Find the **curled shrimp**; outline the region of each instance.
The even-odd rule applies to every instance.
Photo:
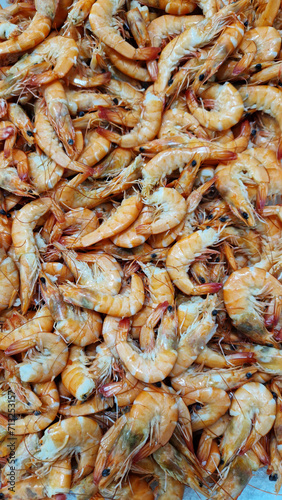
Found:
[[[12,257],[8,256],[2,248],[0,250],[0,283],[1,287],[0,298],[0,311],[12,306],[17,296],[20,286],[20,282],[18,269],[15,262]]]
[[[28,350],[27,357],[23,362],[17,365],[17,370],[22,381],[27,382],[32,382],[41,383],[50,381],[58,375],[66,365],[68,357],[68,348],[64,342],[60,337],[54,334],[45,332],[40,332],[32,335],[31,337],[16,341],[7,348],[5,352],[9,355],[16,354],[20,352],[24,352]],[[37,348],[32,350],[35,346]]]
[[[128,317],[134,315],[142,308],[144,301],[144,287],[141,279],[137,274],[133,273],[131,279],[131,287],[120,294],[113,296],[98,291],[92,290],[91,291],[75,285],[63,285],[59,287],[65,300],[75,305],[114,316],[123,317]]]
[[[172,246],[168,252],[166,262],[166,266],[173,283],[183,292],[188,295],[199,295],[207,293],[216,293],[221,287],[221,285],[217,283],[209,283],[201,285],[194,285],[187,275],[187,272],[193,260],[207,249],[207,247],[213,245],[218,242],[219,238],[218,232],[211,228],[203,230],[196,231],[189,236],[181,239]]]
[[[277,302],[277,307],[281,306],[282,287],[279,281],[263,269],[252,267],[246,267],[231,274],[225,283],[223,289],[223,296],[226,309],[234,325],[248,337],[254,341],[260,343],[274,343],[272,334],[266,328],[263,313],[263,305],[261,301],[267,298]],[[236,290],[233,289],[236,282]]]
[[[134,402],[128,415],[126,422],[118,436],[114,432],[109,441],[113,443],[106,458],[101,468],[101,460],[99,457],[100,450],[99,449],[97,460],[97,469],[95,466],[94,478],[94,482],[99,482],[99,489],[106,486],[111,482],[113,477],[117,479],[124,476],[126,472],[130,467],[133,458],[143,451],[144,445],[146,450],[145,455],[146,457],[168,442],[175,428],[178,417],[178,410],[175,396],[161,391],[157,391],[146,387],[137,397]],[[103,467],[110,471],[109,475],[101,478]],[[124,460],[119,460],[122,455]],[[151,441],[147,443],[149,437]]]
[[[212,104],[212,109],[208,111],[198,104],[196,97],[192,90],[188,90],[186,96],[189,109],[198,120],[202,126],[211,130],[215,130],[219,131],[226,130],[235,125],[240,121],[244,111],[243,102],[240,93],[229,83],[227,82],[222,85],[217,84],[213,84],[206,90],[201,91],[200,96]]]
[[[64,172],[64,168],[60,166],[42,152],[38,151],[39,152],[33,152],[28,155],[28,165],[29,177],[32,184],[35,188],[38,193],[42,193],[47,190],[52,189],[58,183],[62,176]]]
[[[145,47],[136,49],[122,38],[118,33],[112,22],[113,17],[124,2],[121,3],[116,0],[98,0],[92,7],[89,17],[91,28],[94,34],[104,43],[115,50],[123,56],[130,59],[143,60],[155,59],[160,50],[153,47]]]
[[[33,232],[39,219],[54,205],[50,198],[41,198],[26,205],[18,211],[17,215],[13,222],[12,229],[12,238],[16,256],[19,262],[20,271],[21,289],[20,288],[22,312],[25,313],[28,309],[40,268],[39,253]]]
[[[137,195],[124,199],[121,204],[113,214],[107,219],[95,230],[89,234],[81,237],[77,241],[74,246],[77,247],[86,247],[94,244],[103,239],[115,236],[115,235],[128,228],[135,220],[138,216],[142,208],[142,203],[140,197]]]
[[[98,131],[110,140],[125,148],[131,148],[142,144],[155,138],[160,129],[163,109],[163,98],[154,92],[153,88],[151,86],[146,90],[142,104],[141,118],[138,124],[127,134],[120,136],[116,133],[107,131],[103,129],[98,129]]]
[[[204,17],[199,15],[185,16],[162,15],[162,16],[156,18],[151,21],[148,27],[148,32],[151,42],[152,46],[157,47],[161,47],[165,39],[173,35],[178,35],[191,26],[196,24],[204,19]]]
[[[116,344],[116,351],[126,367],[135,378],[144,382],[149,383],[158,382],[165,379],[172,369],[177,357],[177,353],[175,348],[177,331],[176,324],[175,310],[172,306],[168,306],[167,312],[163,316],[158,332],[156,343],[154,341],[153,346],[148,345],[144,353],[138,352],[136,347],[127,341],[127,335],[129,327],[128,320],[122,320],[118,334]]]
[[[65,303],[61,294],[58,288],[45,274],[40,277],[40,283],[42,294],[55,322],[55,327],[56,329],[66,342],[81,346],[88,345],[97,341],[101,335],[102,325],[102,321],[100,315],[94,311],[89,311],[72,306]],[[49,327],[44,327],[43,330],[47,331]]]
[[[230,162],[227,166],[223,164],[219,164],[215,172],[217,176],[215,183],[216,187],[225,201],[228,203],[231,210],[240,220],[251,227],[255,226],[255,213],[253,208],[247,191],[246,184],[252,182],[257,186],[257,192],[255,193],[259,209],[264,206],[268,191],[269,176],[267,171],[263,165],[254,158],[250,159],[246,154],[241,153],[236,160]]]
[[[45,432],[40,442],[40,446],[34,457],[38,461],[46,462],[43,468],[49,468],[57,459],[65,457],[75,453],[80,455],[77,468],[74,473],[73,478],[73,483],[75,483],[92,472],[102,434],[99,425],[92,419],[85,417],[70,417],[52,425]]]
[[[227,427],[220,445],[221,454],[225,464],[229,463],[236,453],[240,450],[241,453],[246,453],[260,438],[268,433],[274,424],[276,413],[276,403],[271,393],[264,385],[257,382],[250,382],[239,388],[235,393],[230,409],[231,420]]]

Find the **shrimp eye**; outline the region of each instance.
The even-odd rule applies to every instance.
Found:
[[[255,69],[258,71],[260,71],[262,67],[262,66],[259,62],[257,65],[256,63]]]
[[[31,137],[32,136],[34,135],[32,131],[28,130],[27,131],[27,135]]]
[[[41,415],[41,412],[38,410],[37,409],[34,413],[35,416]]]
[[[6,214],[5,210],[1,209],[0,210],[0,214],[2,215],[6,215]]]
[[[145,151],[144,147],[141,146],[139,149],[139,150],[141,153]]]
[[[249,372],[246,374],[246,378],[249,379],[253,376],[253,374]]]
[[[206,282],[205,278],[201,277],[199,277],[199,279],[200,283],[204,284]]]
[[[0,499],[5,499],[5,495],[2,493],[0,493]]]
[[[113,99],[114,104],[118,105],[116,104],[118,104],[118,99],[116,98]]]
[[[83,117],[85,114],[85,112],[84,111],[80,111],[78,114],[79,117]]]
[[[215,260],[215,262],[220,262],[220,257],[216,257]]]
[[[172,310],[174,309],[173,306],[169,305],[167,309],[167,310],[169,313],[174,311]]]
[[[224,462],[224,460],[222,459],[220,459],[220,464],[221,466]]]
[[[205,74],[201,74],[199,77],[199,81],[203,81],[205,77]]]
[[[194,167],[197,165],[197,161],[195,160],[194,159],[191,163],[191,166]]]
[[[249,217],[248,213],[246,212],[242,212],[242,215],[245,220],[247,220]]]
[[[162,384],[161,384],[160,380],[159,382],[157,382],[156,381],[155,386],[160,388]]]
[[[218,219],[222,222],[228,221],[226,220],[229,219],[225,216],[223,216]]]
[[[256,131],[254,128],[251,132],[251,135],[254,136],[256,135]]]
[[[275,474],[271,474],[269,477],[269,480],[271,481],[275,481],[274,482],[278,480],[278,475],[277,473],[273,473]]]
[[[213,219],[213,215],[211,214],[210,213],[207,217],[208,221],[209,220]]]
[[[202,407],[203,406],[199,403],[196,403],[195,406],[195,410],[200,410]]]
[[[272,395],[274,400],[277,400],[277,394],[273,391],[271,391]]]
[[[218,312],[218,310],[214,309],[212,312],[212,316],[217,316]]]
[[[158,256],[157,255],[156,253],[152,253],[151,255],[152,259],[154,259]]]
[[[102,476],[105,477],[109,476],[110,474],[110,469],[108,468],[104,469],[102,472]]]
[[[11,218],[11,214],[10,213],[6,213],[7,218]]]
[[[168,86],[169,86],[173,84],[173,78],[170,78],[168,82]]]
[[[247,27],[249,23],[248,24],[248,20],[245,20],[244,22],[244,26]]]
[[[40,279],[41,283],[45,284],[46,283],[46,279],[44,277],[40,277]]]

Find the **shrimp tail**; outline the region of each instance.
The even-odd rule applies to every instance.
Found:
[[[120,138],[119,134],[116,133],[109,130],[104,129],[100,127],[97,127],[96,132],[100,135],[104,137],[110,141],[116,143],[118,142]]]
[[[27,351],[30,348],[34,347],[35,344],[36,346],[36,340],[32,338],[28,338],[24,339],[18,340],[14,342],[5,350],[5,354],[9,356],[10,356],[23,352]]]

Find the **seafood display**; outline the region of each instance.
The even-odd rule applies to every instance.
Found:
[[[189,488],[211,500],[237,500],[257,469],[264,468],[278,495],[282,485],[282,33],[282,8],[278,0],[28,0],[12,2],[0,10],[0,498],[6,500],[181,500]]]

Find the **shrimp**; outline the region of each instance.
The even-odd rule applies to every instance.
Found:
[[[75,483],[92,472],[102,434],[98,424],[92,419],[85,417],[71,417],[52,425],[45,431],[40,443],[39,450],[34,454],[34,458],[38,461],[46,462],[42,469],[49,468],[56,460],[61,459],[71,454],[75,453],[80,455],[77,468],[73,475],[73,483]]]
[[[76,346],[71,346],[69,352],[69,356],[68,361],[61,374],[62,382],[68,391],[77,399],[84,402],[95,389],[95,383],[91,375],[87,366],[88,360],[86,356],[82,347]]]
[[[210,18],[204,20],[189,28],[166,45],[166,46],[161,53],[158,64],[159,71],[157,80],[154,84],[154,88],[156,93],[160,94],[164,93],[172,72],[177,66],[180,59],[187,55],[196,48],[206,45],[213,40],[223,27],[229,23],[235,13],[238,13],[244,9],[248,4],[248,0],[240,0],[232,4],[226,6]]]
[[[194,392],[203,388],[214,388],[229,391],[245,384],[247,380],[251,379],[257,371],[257,368],[249,366],[245,368],[214,369],[202,372],[198,372],[192,367],[179,375],[172,378],[172,385],[175,390],[180,392],[184,402],[186,402],[185,398],[189,396],[190,392]]]
[[[33,293],[34,288],[38,277],[40,266],[39,257],[39,253],[33,232],[39,219],[53,206],[53,201],[49,198],[41,198],[25,205],[25,206],[18,211],[17,215],[12,224],[12,239],[15,251],[15,254],[19,262],[20,274],[20,288],[21,304],[23,315],[27,312]]]
[[[151,42],[152,46],[157,47],[161,47],[165,39],[170,37],[181,33],[199,22],[204,20],[204,16],[197,15],[185,16],[162,15],[151,21],[148,27],[148,32]]]
[[[4,310],[9,307],[11,307],[16,299],[20,286],[20,281],[18,269],[16,264],[12,257],[8,256],[2,248],[0,250],[0,291],[0,311]]]
[[[30,145],[34,144],[34,137],[33,139],[34,131],[33,126],[29,118],[26,113],[20,105],[15,103],[8,103],[8,117],[10,121],[14,124],[21,133],[26,141]]]
[[[12,54],[26,51],[33,48],[42,42],[48,35],[51,29],[51,18],[43,13],[37,12],[36,13],[26,30],[18,35],[11,37],[10,39],[0,43],[0,55]]]
[[[28,320],[25,317],[23,324],[17,325],[13,328],[5,328],[5,326],[2,326],[2,330],[0,333],[0,350],[4,350],[8,348],[11,344],[18,340],[31,336],[42,331],[48,331],[52,330],[53,326],[53,319],[48,308],[44,306],[38,310],[33,317]]]
[[[279,281],[263,269],[252,267],[247,267],[232,273],[224,284],[223,291],[223,296],[226,309],[234,325],[248,337],[254,341],[260,343],[273,343],[273,336],[266,328],[263,316],[263,304],[260,302],[268,297],[277,302],[281,306],[282,286]],[[236,282],[236,293],[233,289]]]
[[[60,180],[64,172],[64,168],[59,166],[58,164],[40,151],[37,152],[29,153],[28,158],[28,165],[29,177],[32,184],[36,190],[39,194],[56,186],[56,185]]]
[[[144,389],[145,385],[138,380],[132,376],[130,372],[126,372],[121,381],[116,382],[108,383],[100,387],[99,391],[103,396],[108,398],[114,396],[116,402],[119,407],[126,406],[133,403],[136,398],[140,392]]]
[[[141,118],[138,124],[127,134],[120,136],[116,133],[107,131],[103,129],[98,129],[99,132],[111,141],[116,143],[120,146],[126,148],[131,148],[142,144],[155,138],[160,129],[163,109],[163,98],[158,95],[154,92],[152,87],[150,87],[146,90],[142,104]]]
[[[91,397],[85,402],[79,403],[73,405],[63,404],[60,405],[59,413],[68,417],[72,417],[92,415],[103,411],[112,406],[114,401],[111,397],[104,398],[101,394],[97,393]]]
[[[92,6],[95,0],[77,0],[72,6],[71,4],[71,8],[68,13],[66,21],[64,26],[66,27],[73,26],[77,26],[83,23],[87,18],[90,12]]]
[[[198,120],[185,110],[177,108],[166,110],[163,116],[162,123],[158,136],[160,138],[177,135],[182,136],[183,134],[182,130],[185,129],[184,136],[185,138],[189,138],[188,137],[187,131],[191,131],[196,137],[203,139],[209,139],[208,135],[204,128],[200,126]]]
[[[91,291],[75,285],[61,285],[59,288],[66,302],[69,302],[75,305],[114,316],[123,317],[128,317],[134,315],[142,308],[144,301],[144,287],[141,279],[137,274],[133,273],[131,279],[131,287],[122,294],[120,294],[113,296],[98,291],[92,290]]]
[[[33,196],[37,194],[37,193],[29,183],[25,182],[26,172],[28,170],[27,157],[23,151],[13,149],[13,157],[5,161],[4,152],[0,152],[0,187],[5,190],[14,193],[19,196]]]
[[[111,71],[115,76],[117,71],[123,76],[118,78],[124,80],[129,81],[136,85],[138,79],[139,80],[145,82],[151,82],[152,80],[150,74],[146,68],[142,66],[141,62],[124,57],[118,52],[108,46],[104,46],[103,49],[105,54],[112,64]],[[107,66],[109,68],[109,62]]]
[[[254,210],[251,204],[245,184],[252,182],[258,187],[256,192],[258,207],[263,208],[268,191],[269,175],[266,169],[259,161],[252,157],[250,158],[245,154],[241,153],[236,160],[230,162],[227,166],[224,164],[219,164],[215,171],[216,177],[215,185],[223,198],[228,204],[232,212],[244,223],[251,227],[255,226]]]
[[[209,492],[207,488],[203,485],[202,478],[199,473],[191,462],[187,460],[185,456],[175,448],[171,443],[167,443],[153,454],[154,459],[163,470],[167,474],[177,480],[193,489],[197,492],[206,496],[209,497]]]
[[[56,222],[52,230],[51,237],[51,241],[58,241],[67,247],[74,242],[79,235],[81,237],[97,229],[98,223],[98,219],[95,213],[94,213],[88,209],[79,208],[79,209],[70,210],[65,216],[65,220],[62,222]],[[67,236],[62,236],[65,229],[67,232]]]
[[[86,254],[76,254],[72,251],[61,250],[61,252],[66,263],[76,279],[78,285],[84,287],[89,290],[99,291],[113,295],[115,295],[119,293],[121,286],[121,280],[123,276],[123,272],[119,263],[111,256],[103,253],[101,254],[91,254],[90,252]]]
[[[39,436],[36,432],[23,437],[21,442],[15,451],[14,459],[15,461],[15,480],[17,485],[20,484],[19,482],[27,470],[28,472],[31,467],[33,455],[38,447],[39,441]],[[4,485],[7,484],[10,474],[10,466],[9,461],[2,470],[1,475],[2,485],[1,492]],[[5,487],[8,489],[9,484]],[[11,441],[11,436],[9,436],[9,437]],[[13,495],[10,497],[13,498]]]
[[[230,409],[231,420],[224,434],[220,445],[220,449],[224,465],[228,464],[240,449],[241,454],[247,452],[254,444],[258,442],[260,438],[268,433],[274,424],[276,413],[276,403],[270,391],[262,384],[255,382],[250,382],[237,389],[234,395]]]
[[[242,99],[240,94],[228,81],[222,85],[217,84],[213,84],[206,90],[201,91],[200,95],[202,99],[212,100],[212,108],[209,112],[201,107],[198,103],[193,90],[188,90],[186,94],[187,100],[187,104],[189,109],[202,126],[207,128],[210,130],[215,130],[219,131],[226,130],[235,125],[239,122],[243,114],[244,108]]]
[[[74,247],[86,247],[94,244],[106,238],[112,237],[124,230],[128,228],[135,220],[138,216],[142,208],[142,203],[139,195],[135,195],[137,196],[132,196],[123,200],[121,204],[113,214],[106,220],[95,230],[89,234],[81,237],[75,242]]]
[[[90,174],[90,170],[87,164],[72,160],[66,155],[57,136],[44,111],[43,101],[37,101],[35,108],[35,123],[36,132],[34,138],[36,143],[40,147],[47,157],[51,159],[62,168],[67,168],[76,171]]]
[[[46,86],[43,91],[43,95],[47,106],[48,114],[49,119],[59,138],[63,144],[68,155],[72,157],[75,153],[75,132],[68,108],[68,102],[63,85],[59,81],[55,81]]]
[[[239,92],[243,100],[245,110],[255,110],[262,111],[270,115],[277,120],[280,128],[280,136],[282,129],[281,110],[282,102],[282,91],[275,87],[268,85],[256,85],[252,86],[243,86],[239,88]],[[278,150],[278,159],[280,159],[282,154],[281,147],[281,141]]]
[[[28,415],[25,417],[16,420],[13,426],[13,433],[16,435],[21,435],[39,432],[49,426],[56,417],[59,409],[59,394],[55,382],[50,381],[45,383],[38,383],[34,385],[34,393],[40,398],[42,405],[39,410],[36,410],[33,415]]]
[[[201,285],[194,285],[187,275],[187,272],[191,263],[202,253],[206,251],[207,247],[213,245],[219,241],[219,236],[218,232],[211,228],[208,229],[196,231],[189,236],[181,239],[170,248],[167,255],[166,263],[166,267],[173,282],[181,291],[188,295],[199,295],[209,293],[216,293],[222,286],[218,283],[209,283]]]
[[[64,342],[60,337],[54,334],[45,332],[40,332],[32,335],[31,337],[16,341],[7,348],[5,352],[6,354],[11,355],[26,351],[34,347],[36,348],[28,352],[26,359],[17,365],[17,371],[20,377],[23,382],[30,382],[41,383],[50,381],[58,375],[67,364],[68,356],[68,348]]]
[[[174,189],[168,188],[160,187],[144,199],[144,202],[148,205],[154,207],[155,212],[150,223],[144,224],[136,228],[136,232],[140,234],[158,234],[175,227],[184,219],[186,212],[186,205],[184,197]]]
[[[111,241],[116,245],[123,248],[133,248],[139,246],[147,240],[149,236],[148,234],[141,234],[137,233],[137,227],[145,225],[150,224],[153,218],[154,212],[154,207],[150,206],[144,206],[135,221],[125,230],[120,232],[116,236],[111,237]]]
[[[99,0],[92,6],[89,18],[90,26],[95,36],[104,43],[117,51],[121,55],[130,59],[145,60],[155,59],[159,52],[159,49],[154,47],[144,47],[136,49],[122,38],[118,33],[113,23],[113,17],[116,13],[118,8],[120,8],[124,3],[124,1],[120,2],[117,0]]]
[[[94,474],[94,482],[99,482],[99,489],[105,487],[111,483],[113,476],[116,480],[123,477],[130,468],[132,460],[137,458],[144,447],[146,448],[145,456],[147,456],[166,444],[170,438],[175,428],[178,417],[178,409],[175,395],[151,389],[146,387],[137,397],[134,402],[128,415],[126,422],[107,456],[104,467],[110,474],[101,478],[102,471],[100,466]],[[100,462],[98,452],[97,465]],[[146,445],[148,438],[150,439],[147,447]]]
[[[216,498],[219,500],[235,499],[239,497],[243,490],[247,485],[252,477],[252,471],[256,471],[260,466],[260,462],[253,451],[251,449],[250,451],[241,456],[236,456],[229,466],[224,470],[224,477],[218,482],[216,492]]]
[[[107,138],[105,138],[99,134],[98,134],[96,130],[89,132],[85,138],[85,146],[77,160],[77,163],[86,165],[89,167],[91,167],[106,156],[110,150],[110,143]]]
[[[143,353],[138,351],[134,345],[130,345],[127,339],[127,335],[129,327],[128,320],[122,320],[123,322],[118,333],[115,347],[119,356],[126,367],[135,378],[143,382],[150,383],[158,382],[164,380],[169,374],[173,367],[177,357],[176,345],[177,332],[175,310],[172,306],[168,306],[167,311],[163,316],[158,332],[156,343],[150,350],[149,345]]]
[[[196,175],[198,169],[203,161],[211,159],[222,160],[224,161],[234,159],[234,154],[230,151],[224,151],[219,148],[215,149],[203,146],[196,148],[186,147],[182,149],[175,148],[169,149],[159,153],[142,168],[142,176],[143,180],[142,191],[143,195],[148,195],[153,188],[158,184],[164,181],[167,176],[177,169],[182,172],[185,166],[191,165],[191,176],[192,178],[194,171]]]
[[[61,294],[57,286],[53,284],[49,278],[45,275],[40,276],[40,285],[43,297],[55,322],[56,331],[62,336],[65,341],[83,347],[97,341],[101,335],[102,327],[102,320],[99,314],[94,311],[89,311],[72,306],[65,303]],[[49,329],[45,327],[42,329],[46,331]],[[3,344],[0,340],[0,346]]]
[[[232,54],[242,41],[244,34],[244,24],[237,20],[225,29],[219,37],[212,48],[209,52],[206,61],[201,66],[197,73],[196,73],[194,81],[191,87],[192,91],[197,92],[202,84],[207,82],[217,71],[229,55]]]
[[[216,328],[214,311],[216,311],[215,306],[217,298],[216,296],[212,296],[204,302],[203,307],[206,307],[206,310],[202,309],[198,310],[198,314],[194,320],[185,331],[181,332],[177,352],[177,359],[171,373],[173,377],[182,373],[195,361],[203,348],[212,337],[216,331]]]
[[[203,430],[198,446],[197,451],[197,456],[202,466],[205,470],[207,476],[215,471],[219,464],[220,460],[220,455],[217,443],[217,439],[224,433],[227,427],[230,418],[228,415],[224,415],[214,424],[207,428]]]
[[[105,94],[96,93],[91,91],[81,91],[69,90],[68,87],[65,91],[66,96],[70,113],[75,116],[78,114],[86,111],[98,109],[100,107],[109,107],[114,105],[113,99],[109,95]]]
[[[200,365],[203,365],[210,368],[226,368],[241,365],[245,363],[252,362],[254,359],[252,353],[241,351],[243,352],[237,354],[224,355],[217,352],[209,347],[205,346],[201,353],[197,356],[196,363]]]

